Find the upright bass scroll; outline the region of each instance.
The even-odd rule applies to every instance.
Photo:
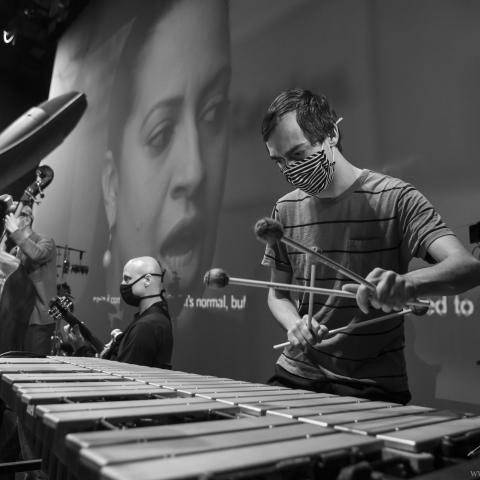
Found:
[[[14,199],[9,195],[2,195],[0,198],[6,204],[5,209],[5,214],[12,213],[17,217],[18,217],[24,205],[32,206],[35,203],[40,203],[37,199],[39,195],[42,199],[44,196],[43,190],[52,182],[54,176],[53,169],[45,164],[36,168],[36,178],[24,191],[20,200],[12,212]],[[0,251],[4,251],[5,247],[6,233],[4,228],[1,236]]]

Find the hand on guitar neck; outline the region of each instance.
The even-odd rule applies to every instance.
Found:
[[[74,335],[76,330],[82,335],[86,342],[88,342],[93,348],[98,355],[105,349],[104,343],[94,336],[87,326],[76,317],[71,311],[73,303],[71,301],[68,297],[55,297],[50,303],[49,313],[56,321],[63,320],[68,323],[73,331]]]
[[[118,329],[114,329],[111,333],[111,338],[110,342],[105,345],[105,347],[100,354],[100,357],[104,359],[112,359],[112,360],[116,359],[120,342],[123,336],[123,332]]]

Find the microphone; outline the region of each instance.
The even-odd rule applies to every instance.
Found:
[[[87,108],[87,99],[84,93],[72,91],[50,99],[30,109],[0,133],[0,162],[2,166],[2,174],[0,178],[0,189],[7,187],[33,168],[38,166],[39,162],[48,154],[60,145],[77,124]]]
[[[265,218],[259,219],[256,223],[254,229],[256,237],[260,240],[263,241],[269,245],[271,245],[280,240],[284,237],[284,232],[283,225],[275,219],[266,217]]]

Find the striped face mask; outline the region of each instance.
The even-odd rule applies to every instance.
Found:
[[[313,196],[326,189],[330,184],[333,178],[335,165],[335,161],[329,162],[324,151],[322,150],[311,154],[303,160],[290,162],[290,166],[280,167],[282,172],[285,176],[287,181],[294,186]]]

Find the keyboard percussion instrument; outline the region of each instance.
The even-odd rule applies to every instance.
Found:
[[[152,368],[89,357],[49,357],[45,358],[0,358],[0,400],[16,414],[26,439],[36,456],[42,460],[42,469],[51,480],[149,480],[172,479],[337,479],[341,480],[415,478],[436,479],[471,478],[469,471],[480,470],[480,456],[471,453],[480,445],[480,417],[413,405],[405,405],[299,390],[197,374]]]

